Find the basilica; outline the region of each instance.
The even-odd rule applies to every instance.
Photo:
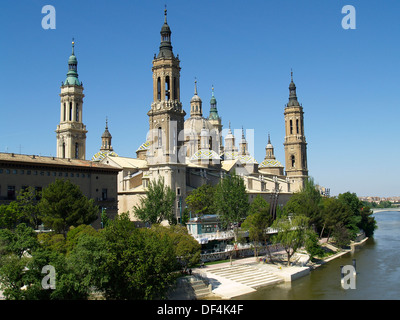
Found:
[[[204,184],[217,184],[221,178],[234,172],[243,178],[251,202],[258,194],[272,204],[272,208],[284,205],[293,193],[301,188],[308,176],[307,161],[307,145],[304,133],[303,107],[298,101],[292,72],[289,87],[289,99],[283,111],[285,134],[284,142],[285,158],[285,167],[276,158],[269,134],[265,149],[265,157],[260,163],[250,154],[245,130],[242,128],[240,140],[233,134],[230,122],[224,130],[213,87],[209,104],[203,104],[197,89],[197,80],[193,85],[193,96],[190,101],[190,109],[187,114],[180,99],[180,58],[174,54],[171,39],[171,30],[167,22],[167,10],[164,11],[164,22],[160,30],[161,40],[158,54],[154,55],[152,63],[153,83],[153,101],[147,112],[149,127],[147,134],[143,132],[143,144],[136,147],[136,157],[124,157],[113,150],[111,134],[106,120],[105,130],[101,138],[101,149],[92,157],[91,162],[114,167],[119,169],[117,185],[118,195],[118,212],[130,212],[131,218],[135,220],[132,208],[139,203],[139,199],[145,194],[149,181],[163,177],[165,182],[176,194],[175,212],[177,220],[181,220],[186,198],[191,191]],[[56,131],[57,139],[57,157],[85,160],[87,131],[82,119],[83,101],[83,86],[77,74],[77,59],[75,55],[73,42],[71,55],[68,61],[68,69],[67,78],[62,83],[60,96],[61,100],[60,121]]]

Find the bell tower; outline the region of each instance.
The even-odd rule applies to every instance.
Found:
[[[150,111],[148,112],[149,120],[150,135],[148,140],[152,141],[152,147],[150,153],[148,153],[148,160],[151,161],[151,157],[157,156],[158,162],[162,159],[161,162],[176,162],[176,158],[178,151],[183,144],[178,137],[179,133],[184,131],[184,118],[186,114],[182,107],[180,100],[180,63],[179,56],[176,58],[172,50],[171,37],[171,31],[167,21],[167,11],[165,8],[164,13],[165,17],[163,25],[160,32],[161,36],[161,41],[158,56],[154,55],[152,70],[153,74],[153,100]]]
[[[286,166],[286,174],[293,184],[294,189],[297,190],[301,189],[304,185],[304,181],[308,178],[307,159],[307,145],[304,130],[304,114],[302,106],[297,100],[296,87],[293,81],[293,72],[291,72],[291,82],[289,86],[289,102],[286,104],[284,112],[285,124],[285,139],[284,143]]]
[[[86,135],[87,131],[85,126],[82,121],[83,113],[83,98],[84,98],[82,82],[80,82],[78,78],[77,67],[78,62],[74,53],[74,39],[72,42],[72,53],[68,61],[68,71],[66,80],[61,85],[61,91],[60,95],[61,99],[60,122],[56,129],[57,139],[57,157],[62,158],[69,158],[85,160],[86,146]]]

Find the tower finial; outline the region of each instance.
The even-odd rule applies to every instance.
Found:
[[[72,55],[74,55],[74,45],[75,43],[74,38],[72,38]]]
[[[194,94],[197,95],[197,79],[195,76],[195,89]]]
[[[106,115],[106,129],[108,129],[108,117]]]
[[[165,16],[165,21],[163,22],[167,23],[167,5],[165,4],[164,14]]]
[[[293,83],[293,72],[291,67],[291,80]]]
[[[270,137],[270,133],[268,133],[268,144],[271,144]]]

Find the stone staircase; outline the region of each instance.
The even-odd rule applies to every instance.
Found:
[[[265,286],[277,284],[283,282],[284,280],[271,273],[256,266],[248,265],[234,265],[226,267],[213,269],[211,270],[207,270],[207,272],[239,283],[246,286],[250,287],[254,289]]]
[[[198,299],[204,298],[207,296],[211,294],[211,285],[206,283],[206,282],[193,276],[189,277],[188,276],[188,281],[191,287],[194,291],[197,300]]]

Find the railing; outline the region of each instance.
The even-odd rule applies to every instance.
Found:
[[[201,254],[201,258],[200,258],[202,262],[216,261],[226,259],[228,259],[232,252],[237,252],[239,257],[246,257],[254,255],[254,244],[238,244],[237,246],[231,245],[227,245],[225,251],[210,253]],[[267,246],[270,253],[272,253],[283,250],[283,247],[279,244],[274,244],[266,246],[264,245],[258,244],[258,255],[265,255],[268,253]]]

